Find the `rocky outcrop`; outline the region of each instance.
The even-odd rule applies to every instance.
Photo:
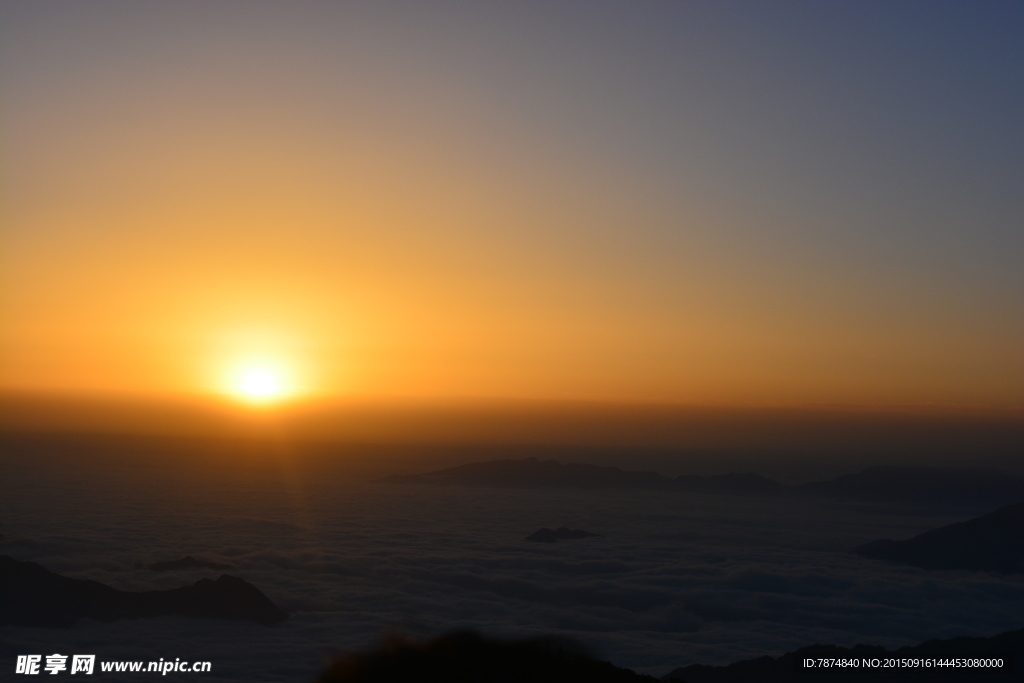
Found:
[[[0,624],[24,626],[68,627],[83,617],[100,621],[173,615],[256,621],[267,624],[283,621],[288,615],[274,604],[257,588],[243,579],[225,574],[216,579],[203,579],[189,586],[172,589],[141,592],[122,591],[95,581],[76,579],[54,573],[35,563],[20,561],[8,556],[0,556]]]

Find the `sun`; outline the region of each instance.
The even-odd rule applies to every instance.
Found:
[[[238,399],[253,404],[268,404],[278,402],[288,397],[292,392],[284,372],[281,368],[268,363],[251,363],[237,367],[230,377],[229,388],[230,393]]]

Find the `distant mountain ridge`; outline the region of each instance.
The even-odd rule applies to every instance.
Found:
[[[1024,502],[1024,478],[992,468],[980,467],[926,467],[904,466],[874,466],[855,474],[845,475],[829,481],[812,482],[799,486],[801,491],[811,494],[874,500],[912,500],[966,503],[990,503],[994,505]]]
[[[984,570],[1005,573],[1024,573],[1024,503],[1003,507],[987,515],[925,532],[904,541],[880,540],[857,547],[855,552],[866,557],[894,561],[927,569],[964,570]]]
[[[615,467],[528,458],[478,462],[420,474],[392,476],[382,480],[389,483],[503,487],[512,488],[627,489],[743,495],[791,495],[795,494],[870,500],[900,500],[942,503],[990,503],[994,505],[1024,502],[1024,478],[989,468],[970,467],[882,466],[869,467],[859,473],[841,476],[836,479],[789,486],[755,473],[732,473],[713,475],[681,475],[675,478],[653,472],[630,471]]]
[[[783,493],[788,487],[755,473],[732,473],[720,475],[685,475],[675,478],[653,472],[623,470],[618,467],[576,463],[562,463],[556,460],[540,461],[536,457],[517,460],[508,459],[480,462],[414,475],[393,475],[383,480],[389,483],[415,484],[494,486],[498,487],[527,488],[620,489],[707,491],[731,493]]]
[[[623,470],[619,468],[576,463],[561,463],[556,460],[541,460],[532,457],[520,460],[506,459],[473,463],[416,475],[394,475],[384,480],[391,483],[477,485],[505,487],[610,488],[671,489],[672,478],[656,473]]]
[[[732,472],[727,474],[711,475],[679,475],[673,482],[673,489],[685,491],[712,493],[725,493],[751,495],[776,495],[790,492],[793,488],[776,481],[755,473],[742,473]]]
[[[224,563],[220,563],[194,558],[191,554],[177,560],[159,562],[143,566],[153,571],[171,571],[197,569],[210,569],[220,571],[233,569],[232,565]]]
[[[545,527],[540,529],[532,534],[527,536],[525,540],[537,542],[550,543],[554,543],[561,539],[566,540],[579,539],[591,537],[602,537],[601,535],[580,529],[570,529],[566,527],[561,527],[554,530]]]
[[[137,592],[122,591],[95,581],[76,579],[56,574],[33,562],[20,561],[0,554],[0,623],[21,626],[69,627],[83,617],[99,621],[172,615],[179,615],[255,621],[272,625],[289,617],[253,585],[240,578],[224,574],[217,579],[202,579],[189,586],[172,589]]]

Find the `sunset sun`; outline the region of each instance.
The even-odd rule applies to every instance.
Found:
[[[282,369],[269,364],[249,364],[237,368],[232,375],[229,387],[230,393],[238,399],[249,403],[260,404],[267,404],[280,401],[289,396],[292,392]]]

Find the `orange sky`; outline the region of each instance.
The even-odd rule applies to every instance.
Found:
[[[596,107],[599,90],[560,93],[587,68],[566,56],[565,73],[536,71],[518,37],[490,48],[487,40],[455,47],[459,60],[438,48],[453,35],[436,25],[388,27],[380,17],[368,19],[360,40],[333,41],[329,11],[315,2],[280,25],[268,4],[239,25],[228,12],[194,20],[169,8],[131,14],[106,6],[87,22],[70,4],[53,13],[7,9],[3,91],[3,195],[0,390],[206,395],[226,391],[234,367],[248,362],[274,364],[297,394],[316,396],[504,397],[754,405],[813,404],[983,406],[1004,409],[1024,405],[1023,324],[1010,254],[1018,244],[1003,227],[1011,214],[998,198],[975,223],[961,222],[948,192],[932,187],[905,200],[874,201],[872,176],[891,161],[850,146],[847,157],[818,157],[812,132],[792,132],[788,147],[740,150],[727,141],[755,123],[716,119],[714,106],[734,111],[719,83],[739,75],[694,71],[685,87],[703,97],[704,120],[678,103],[634,110]],[[826,163],[856,169],[862,185],[837,183],[830,194],[812,186]],[[697,142],[667,162],[655,156],[677,125]],[[643,82],[608,82],[623,102],[646,96]],[[512,27],[477,16],[495,36],[537,29],[530,18]],[[610,135],[575,124],[593,117]],[[168,20],[176,40],[158,38]],[[578,49],[599,49],[580,36]],[[996,226],[978,238],[978,224]]]

